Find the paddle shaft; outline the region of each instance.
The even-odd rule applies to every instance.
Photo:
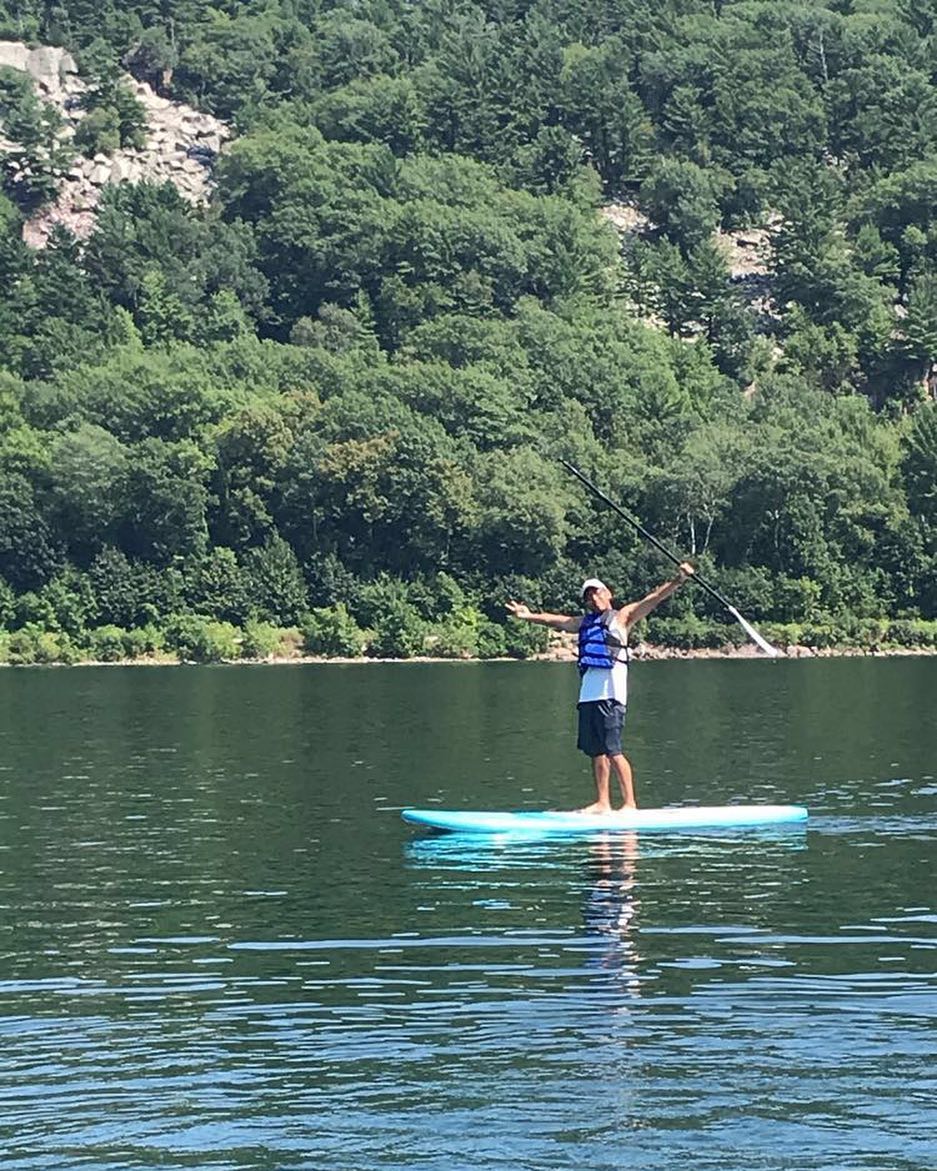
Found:
[[[577,478],[597,497],[610,507],[642,536],[652,544],[667,558],[679,567],[682,561],[650,532],[612,500],[586,476],[572,464],[565,460],[561,460],[562,465]],[[735,609],[719,592],[696,573],[688,579],[699,585],[723,606],[735,615]]]

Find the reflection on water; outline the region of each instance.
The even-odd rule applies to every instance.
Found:
[[[937,787],[937,729],[919,720],[921,697],[937,683],[937,663],[693,665],[644,672],[631,728],[650,800],[786,800],[811,806],[808,826],[564,840],[421,836],[402,824],[393,807],[475,793],[482,808],[571,804],[588,778],[562,730],[570,698],[566,675],[537,667],[212,671],[9,672],[0,676],[0,1148],[6,1168],[404,1168],[673,1168],[913,1171],[937,1167]],[[557,734],[519,735],[518,713],[533,711]],[[363,744],[355,736],[359,711],[369,711],[374,734]],[[432,704],[436,717],[425,738],[415,714]],[[667,766],[650,767],[663,744]]]
[[[500,913],[517,906],[509,894],[518,890],[517,873],[541,870],[549,872],[550,881],[558,876],[571,893],[580,885],[581,927],[563,928],[563,950],[583,952],[585,970],[619,972],[627,977],[620,986],[638,996],[637,957],[633,928],[639,904],[636,894],[636,869],[640,850],[637,833],[600,834],[573,844],[526,837],[468,835],[456,834],[431,835],[409,842],[405,853],[411,867],[431,871],[430,883],[434,892],[458,886],[468,892],[474,887],[482,897],[472,899],[472,906]]]
[[[640,906],[636,891],[636,869],[639,855],[638,836],[632,832],[619,835],[604,835],[589,841],[587,867],[588,883],[583,906],[584,931],[587,937],[594,937],[599,945],[587,961],[586,967],[617,973],[623,990],[637,997],[640,987],[638,969],[640,962],[635,940],[636,916]]]

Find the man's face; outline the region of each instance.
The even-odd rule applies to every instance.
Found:
[[[610,591],[606,586],[601,588],[591,588],[586,591],[584,598],[584,604],[587,609],[592,612],[602,612],[610,608],[612,604],[612,595]]]

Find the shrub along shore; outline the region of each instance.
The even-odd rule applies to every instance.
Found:
[[[450,616],[445,622],[426,623],[407,613],[389,614],[378,629],[362,630],[343,605],[311,612],[300,625],[283,627],[257,620],[241,625],[187,615],[129,630],[111,624],[75,633],[26,626],[12,633],[0,632],[0,665],[169,664],[173,663],[415,661],[574,660],[576,642],[569,636],[552,635],[542,628],[519,623],[500,624],[485,618],[477,610]],[[788,657],[870,654],[937,654],[937,621],[883,618],[821,623],[764,624],[761,632]],[[633,652],[638,659],[725,657],[747,658],[760,656],[739,627],[692,618],[652,619],[643,625]]]

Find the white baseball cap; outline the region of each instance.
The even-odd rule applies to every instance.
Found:
[[[587,591],[591,589],[600,589],[605,590],[608,588],[599,578],[590,578],[583,582],[581,589],[581,596],[584,598]]]

